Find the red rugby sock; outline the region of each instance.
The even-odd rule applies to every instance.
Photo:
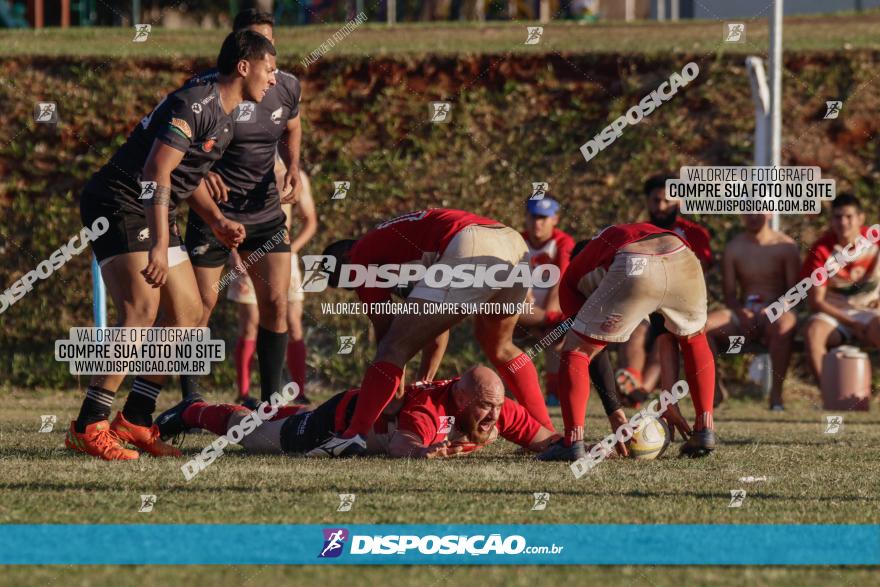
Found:
[[[249,395],[250,381],[250,366],[252,358],[256,350],[256,340],[250,340],[239,338],[234,351],[234,359],[237,376],[236,380],[240,397],[245,397]]]
[[[287,365],[292,381],[298,385],[301,393],[304,393],[304,389],[306,377],[306,348],[304,340],[289,340],[287,347]]]
[[[378,362],[370,365],[366,372],[361,385],[354,413],[348,427],[342,436],[348,438],[358,434],[365,437],[393,397],[400,383],[403,371],[400,367],[388,362]]]
[[[585,417],[590,391],[590,378],[589,371],[590,359],[587,354],[577,351],[563,351],[560,361],[559,386],[559,398],[564,424],[564,443],[569,447],[574,441],[583,440]]]
[[[715,365],[713,356],[705,332],[689,339],[685,337],[678,338],[682,354],[686,379],[694,406],[696,414],[695,430],[714,429],[713,416],[715,381]]]
[[[555,430],[551,421],[540,386],[538,374],[531,360],[524,352],[506,363],[493,363],[494,367],[505,384],[520,404],[543,426],[551,431]]]
[[[192,428],[199,428],[207,430],[219,436],[225,435],[227,431],[227,424],[230,416],[238,411],[251,412],[246,407],[238,405],[228,404],[221,404],[213,405],[202,402],[198,402],[187,407],[182,414],[183,421],[186,426]]]

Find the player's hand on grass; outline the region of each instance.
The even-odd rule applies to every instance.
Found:
[[[228,219],[224,217],[211,224],[211,229],[216,238],[227,248],[233,249],[242,243],[245,237],[246,233],[244,226],[237,222]]]
[[[661,417],[665,420],[668,426],[670,434],[670,442],[675,441],[675,433],[677,429],[684,440],[688,439],[692,433],[691,427],[687,421],[682,415],[677,405],[671,403]]]
[[[608,418],[611,425],[612,434],[616,434],[617,430],[622,426],[628,422],[625,412],[621,408],[608,415]],[[625,444],[621,442],[616,442],[615,449],[619,456],[624,457],[629,456],[628,450]]]
[[[168,255],[167,246],[154,246],[150,248],[148,255],[148,264],[145,269],[141,272],[148,284],[155,288],[162,287],[166,281],[169,268],[168,265]]]
[[[224,202],[228,201],[228,189],[219,174],[209,171],[203,181],[210,195],[215,202]]]
[[[447,458],[462,455],[473,450],[469,450],[469,445],[461,443],[452,443],[445,439],[443,442],[437,443],[426,448],[424,454],[425,458]]]
[[[299,167],[291,166],[284,175],[281,186],[279,186],[280,200],[281,204],[295,204],[298,200],[296,188],[299,181]]]

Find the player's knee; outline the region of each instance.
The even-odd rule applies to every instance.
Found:
[[[153,325],[156,320],[158,312],[158,304],[148,300],[136,300],[129,304],[125,304],[121,310],[120,315],[120,326],[133,326],[148,327]]]
[[[405,344],[399,344],[399,341],[390,341],[387,336],[378,345],[375,357],[373,362],[388,362],[402,367],[410,358],[415,355],[418,349],[409,349]]]

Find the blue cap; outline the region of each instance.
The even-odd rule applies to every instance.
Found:
[[[547,217],[556,215],[559,211],[560,205],[555,199],[546,196],[541,199],[531,199],[527,201],[527,211],[534,216],[543,216]]]

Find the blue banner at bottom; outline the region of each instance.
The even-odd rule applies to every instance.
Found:
[[[880,565],[880,525],[361,525],[189,525],[139,524],[135,525],[0,525],[0,564],[154,564],[165,565],[200,564],[235,565],[264,564],[295,565],[311,564],[598,565]],[[257,543],[260,548],[245,548],[241,545]]]

